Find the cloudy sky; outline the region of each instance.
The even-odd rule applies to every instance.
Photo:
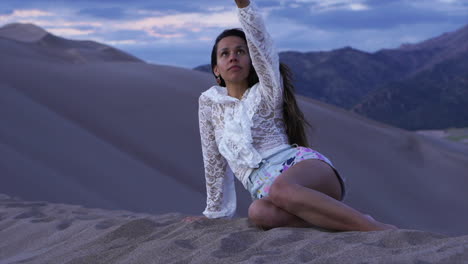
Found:
[[[56,35],[76,40],[92,40],[111,45],[128,52],[150,63],[165,64],[189,68],[209,63],[209,57],[214,38],[225,28],[239,27],[233,0],[136,0],[130,1],[116,0],[0,0],[0,26],[14,22],[33,23]],[[365,51],[372,52],[385,48],[395,48],[404,43],[415,43],[448,32],[454,31],[468,24],[468,0],[255,0],[265,18],[267,26],[275,41],[279,51],[291,50],[302,51],[323,51],[349,46]]]

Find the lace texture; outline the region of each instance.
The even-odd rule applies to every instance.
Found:
[[[232,217],[236,209],[236,197],[234,185],[234,176],[240,180],[245,187],[249,175],[254,168],[258,168],[264,154],[273,149],[289,143],[286,135],[282,109],[283,99],[282,81],[279,70],[279,58],[270,36],[266,30],[262,18],[253,2],[248,7],[238,9],[238,16],[246,36],[252,63],[259,77],[260,82],[247,89],[241,99],[229,96],[225,87],[214,86],[202,93],[199,99],[199,121],[207,191],[207,205],[203,213],[207,217],[213,218],[224,217]],[[232,173],[226,169],[228,164]]]

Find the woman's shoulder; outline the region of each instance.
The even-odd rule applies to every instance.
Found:
[[[216,85],[215,85],[210,88],[202,93],[199,98],[200,101],[208,101],[212,103],[217,103],[222,104],[232,102],[236,100],[232,97],[228,96],[226,88]]]
[[[214,100],[218,95],[218,87],[217,89],[215,84],[214,86],[212,86],[208,89],[201,93],[199,98],[198,99],[199,102],[202,103],[210,103],[214,101]]]
[[[202,92],[200,96],[209,96],[214,93],[218,92],[219,88],[216,88],[220,86],[214,85],[212,86],[208,89],[203,92]]]

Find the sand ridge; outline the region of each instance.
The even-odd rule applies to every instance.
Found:
[[[251,224],[246,218],[228,219],[206,219],[189,223],[182,221],[186,214],[174,213],[158,215],[133,213],[128,211],[93,209],[63,204],[23,201],[3,195],[0,200],[0,263],[103,263],[328,263],[364,263],[462,263],[468,259],[468,236],[451,237],[435,233],[413,230],[362,232],[334,232],[308,228],[278,228],[267,231],[260,230]]]
[[[0,37],[11,39],[18,41],[25,42],[35,42],[41,39],[49,33],[41,28],[33,24],[27,23],[11,23],[0,27]]]

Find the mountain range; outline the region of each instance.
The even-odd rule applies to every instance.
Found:
[[[325,102],[391,125],[410,130],[433,129],[441,129],[451,127],[468,127],[468,25],[454,32],[449,33],[415,44],[405,44],[396,49],[385,49],[370,53],[347,47],[325,52],[304,52],[288,51],[279,53],[280,61],[287,64],[293,72],[296,93]],[[197,70],[211,72],[209,65],[204,65],[194,68]]]

